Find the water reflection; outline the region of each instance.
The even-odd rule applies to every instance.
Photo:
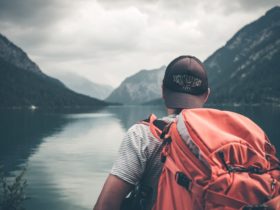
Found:
[[[4,171],[11,171],[16,169],[18,165],[24,164],[30,155],[35,152],[37,147],[42,142],[43,138],[48,136],[55,135],[55,133],[60,132],[66,124],[74,119],[67,119],[60,115],[45,114],[39,113],[12,111],[1,111],[0,114],[0,164],[4,166]]]
[[[39,147],[36,153],[31,156],[28,161],[28,173],[29,193],[32,198],[27,206],[31,209],[39,209],[43,210],[56,209],[90,209],[95,201],[115,158],[124,131],[117,120],[109,113],[93,113],[89,114],[83,114],[65,115],[65,119],[76,119],[63,128],[61,132],[46,138]]]

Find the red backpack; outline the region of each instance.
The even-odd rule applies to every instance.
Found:
[[[163,140],[162,160],[164,163],[158,186],[157,198],[154,205],[153,210],[184,210],[189,209],[200,210],[205,209],[209,210],[256,209],[269,209],[280,210],[280,163],[276,156],[275,148],[271,144],[263,130],[249,119],[239,114],[227,111],[200,108],[198,109],[187,109],[182,111],[176,121],[165,127],[163,132],[155,125],[156,117],[152,115],[149,123],[151,131],[159,140],[160,133]]]

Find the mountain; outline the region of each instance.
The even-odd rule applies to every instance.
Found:
[[[0,58],[2,58],[2,60],[12,64],[16,67],[21,68],[21,69],[30,71],[39,75],[43,76],[43,73],[35,63],[29,59],[28,55],[21,49],[8,40],[7,38],[0,34]]]
[[[270,103],[280,104],[280,29],[280,7],[277,6],[266,12],[266,14],[257,20],[245,26],[232,37],[226,44],[226,45],[219,49],[203,62],[208,72],[209,84],[212,93],[209,98],[209,103],[225,103],[229,104],[233,103],[252,104],[257,104]]]
[[[113,90],[113,87],[112,87],[108,85],[103,85],[95,83],[83,77],[73,73],[69,73],[63,72],[65,73],[61,73],[55,74],[55,77],[59,79],[68,87],[76,92],[93,97],[98,99],[103,100],[108,97]]]
[[[280,29],[280,7],[278,6],[266,12],[266,14],[255,21],[245,26],[234,35],[226,44],[211,55],[203,62],[207,70],[211,92],[208,102],[209,105],[214,104],[262,104],[280,104]],[[163,104],[162,99],[156,99],[145,103],[145,105]]]
[[[38,66],[32,61],[30,59],[26,53],[7,39],[7,38],[0,34],[0,100],[0,108],[19,108],[35,106],[41,108],[47,108],[51,109],[58,108],[85,108],[98,107],[108,105],[108,103],[77,93],[69,89],[57,79],[50,77],[42,72]]]
[[[106,101],[127,104],[142,104],[153,99],[157,98],[161,96],[161,86],[164,72],[166,67],[164,65],[158,69],[150,70],[143,70],[125,79],[118,88],[114,90],[106,100]]]
[[[165,106],[165,104],[163,98],[162,97],[160,98],[154,99],[146,102],[141,105],[149,105],[147,106],[152,105],[150,106],[158,105]]]

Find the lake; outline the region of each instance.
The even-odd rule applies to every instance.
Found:
[[[119,107],[108,107],[95,112],[70,114],[33,112],[7,111],[0,111],[0,164],[4,165],[4,169],[10,177],[16,176],[23,167],[27,168],[25,177],[28,183],[26,190],[26,194],[30,199],[25,202],[26,210],[87,210],[92,209],[115,158],[124,133],[130,126],[141,119],[147,118],[151,112],[160,117],[165,115],[165,111],[163,107],[133,106],[121,106]],[[254,120],[258,125],[264,129],[270,139],[280,152],[280,131],[279,127],[280,123],[280,107],[247,107],[224,107],[221,109],[231,110],[245,115]]]

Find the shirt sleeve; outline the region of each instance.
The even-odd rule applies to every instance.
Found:
[[[149,128],[148,126],[140,124],[136,124],[130,128],[125,135],[122,141],[121,145],[119,149],[119,154],[117,160],[116,160],[110,173],[113,175],[117,176],[123,180],[131,184],[136,185],[140,180],[145,169],[148,156],[147,151],[147,146],[149,142],[149,138],[147,138],[145,134]]]

